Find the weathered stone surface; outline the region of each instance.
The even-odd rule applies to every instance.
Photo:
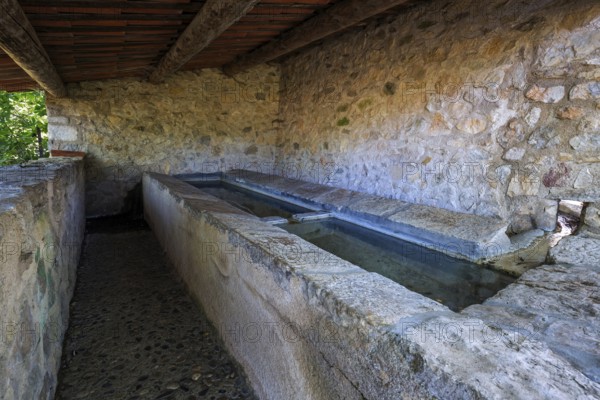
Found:
[[[574,183],[574,188],[577,189],[582,189],[591,187],[594,183],[594,175],[590,172],[589,168],[583,168],[579,173]]]
[[[565,163],[559,163],[558,165],[554,165],[549,168],[543,175],[542,180],[544,186],[548,188],[560,187],[564,187],[569,186],[569,181],[571,176],[572,168]]]
[[[507,161],[517,161],[522,159],[525,154],[526,150],[525,148],[521,148],[515,147],[507,150],[504,154],[502,158]]]
[[[260,170],[265,168],[272,171],[276,139],[276,130],[272,122],[278,118],[278,98],[279,73],[277,68],[262,66],[232,79],[215,70],[176,73],[162,84],[156,85],[141,80],[131,79],[86,82],[68,85],[69,97],[62,99],[48,97],[47,102],[49,121],[49,142],[52,149],[83,151],[87,153],[86,162],[86,212],[91,216],[115,214],[128,211],[144,171],[158,171],[168,173],[207,172],[240,168]]]
[[[511,120],[505,128],[500,130],[497,139],[498,143],[504,148],[509,148],[518,144],[522,142],[525,138],[525,134],[523,124],[517,120]]]
[[[579,266],[592,266],[597,269],[600,268],[600,240],[594,238],[579,235],[575,236],[570,236],[561,240],[558,245],[551,249],[549,256],[558,264],[567,264]]]
[[[512,234],[519,234],[525,232],[532,231],[535,225],[532,216],[529,214],[518,214],[512,217],[512,221],[509,227],[509,232]]]
[[[473,117],[471,118],[467,118],[462,120],[457,124],[457,128],[461,131],[466,133],[475,134],[482,132],[487,128],[487,124],[484,118],[478,117]]]
[[[587,206],[585,210],[584,220],[584,224],[593,231],[600,233],[600,203],[592,203]]]
[[[596,113],[592,113],[584,118],[578,123],[577,128],[578,132],[586,134],[592,134],[600,132],[600,116]]]
[[[534,127],[540,119],[541,115],[541,109],[538,107],[533,107],[530,112],[526,114],[524,118],[527,123],[530,127]]]
[[[580,118],[584,115],[584,111],[581,108],[577,107],[566,107],[557,111],[557,116],[559,119],[568,120],[575,120]]]
[[[563,86],[543,87],[534,85],[525,93],[527,98],[538,102],[549,103],[557,103],[562,100],[565,94],[565,89]]]
[[[57,141],[64,142],[76,142],[80,139],[76,128],[65,123],[49,122],[48,135]],[[61,118],[66,121],[68,118]]]
[[[523,182],[519,179],[491,179],[497,167],[504,164],[503,159],[519,165],[537,167],[537,181],[560,161],[570,161],[582,167],[598,160],[593,151],[575,152],[569,143],[578,129],[578,135],[591,133],[592,123],[579,127],[583,120],[593,118],[597,100],[591,95],[570,105],[567,93],[575,86],[597,81],[578,76],[593,72],[592,63],[599,56],[598,21],[600,5],[581,0],[572,1],[567,9],[549,1],[512,4],[507,8],[502,0],[484,2],[452,1],[441,11],[433,4],[424,4],[369,25],[359,32],[349,32],[287,58],[282,64],[282,82],[278,161],[300,165],[332,164],[336,186],[456,211],[505,218],[510,222],[519,215],[519,196],[545,197],[534,182]],[[394,94],[386,94],[383,89],[391,81],[396,87]],[[344,118],[349,123],[343,127],[336,124]],[[453,174],[456,162],[463,167]],[[439,16],[431,26],[432,15]]]
[[[544,200],[539,202],[536,214],[535,215],[535,224],[537,228],[546,231],[553,231],[556,227],[558,211],[558,201],[554,200]]]
[[[550,125],[544,125],[533,131],[528,141],[529,145],[534,149],[538,150],[548,148],[555,147],[559,144],[561,139],[560,132],[556,126]]]
[[[537,196],[540,186],[540,181],[537,179],[529,176],[517,175],[512,178],[510,182],[507,190],[507,194],[509,197],[524,196]]]
[[[65,339],[56,399],[128,399],[136,396],[141,399],[189,398],[191,392],[200,397],[256,399],[244,374],[225,350],[218,333],[172,271],[156,237],[142,222],[110,217],[110,220],[97,219],[86,224],[86,242],[77,274],[77,283],[71,306],[71,317]]]
[[[507,224],[499,219],[459,213],[424,205],[418,205],[347,190],[336,190],[329,186],[317,184],[308,184],[303,181],[272,176],[250,171],[231,171],[223,174],[225,180],[242,184],[254,190],[265,192],[272,196],[280,194],[306,205],[333,212],[341,212],[345,218],[355,218],[363,224],[378,229],[384,228],[407,241],[463,258],[474,260],[486,259],[490,254],[500,254],[509,250],[510,242],[506,234]],[[176,181],[172,186],[180,187]]]
[[[593,186],[594,187],[587,188],[583,191],[580,189],[574,189],[567,187],[552,187],[549,192],[548,197],[554,199],[560,200],[563,199],[567,199],[575,201],[588,202],[600,202],[600,188]]]
[[[572,216],[579,218],[582,212],[583,206],[584,205],[580,202],[576,202],[568,200],[564,200],[559,202],[559,212]]]
[[[502,149],[520,148],[526,152],[520,159],[508,154],[510,162],[552,164],[554,159],[583,163],[598,161],[592,150],[579,155],[568,144],[576,128],[581,135],[594,133],[595,94],[599,5],[577,0],[566,9],[548,1],[513,4],[508,12],[502,0],[493,0],[476,6],[465,0],[450,3],[442,12],[433,4],[424,4],[331,39],[287,58],[283,63],[281,79],[277,68],[262,66],[233,80],[214,70],[179,73],[163,85],[153,86],[134,80],[91,82],[69,86],[70,99],[48,99],[51,147],[66,150],[83,150],[88,152],[88,212],[92,215],[116,213],[125,210],[143,171],[202,172],[240,168],[292,176],[306,180],[461,212],[510,219],[519,214],[519,206],[508,181],[496,176],[496,166],[502,165]],[[561,97],[563,88],[572,89],[578,105],[552,103]],[[545,161],[537,159],[543,149]],[[528,100],[527,94],[543,102]],[[575,107],[585,111],[581,117]]]
[[[66,159],[46,159],[26,164],[0,168],[0,303],[3,307],[0,361],[0,392],[5,399],[54,399],[63,339],[69,316],[69,303],[74,289],[75,277],[84,229],[84,187],[83,162]]]
[[[597,344],[599,323],[597,316],[600,311],[600,274],[599,268],[575,267],[567,265],[546,265],[526,272],[515,284],[511,285],[481,305],[472,306],[462,311],[466,315],[488,321],[497,328],[511,332],[526,341],[533,339],[543,342],[557,355],[569,361],[573,366],[595,382],[600,382],[600,349]]]
[[[575,150],[582,152],[594,152],[600,150],[600,133],[598,134],[589,134],[579,135],[572,138],[569,141],[570,146]]]
[[[294,340],[286,340],[285,334],[264,335],[251,343],[236,340],[236,331],[228,328],[222,331],[226,345],[244,367],[259,396],[265,398],[356,398],[377,399],[420,398],[459,398],[463,399],[520,397],[553,398],[594,397],[600,395],[600,386],[552,349],[566,346],[564,341],[552,346],[536,337],[524,336],[510,327],[498,329],[493,323],[477,317],[452,313],[443,306],[374,274],[366,272],[325,252],[278,228],[232,214],[212,214],[212,203],[191,205],[171,189],[173,178],[153,174],[144,176],[145,213],[161,243],[193,294],[203,305],[209,318],[218,326],[248,326],[254,321],[268,321],[276,327],[294,322]],[[224,250],[207,253],[197,249],[201,240],[221,245]],[[290,252],[289,246],[299,246],[300,251]]]
[[[571,100],[587,100],[596,99],[600,98],[600,82],[594,81],[577,85],[572,88],[570,92],[569,96]]]

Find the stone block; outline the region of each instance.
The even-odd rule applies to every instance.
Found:
[[[517,234],[529,231],[534,229],[534,222],[531,215],[527,214],[517,214],[512,217],[511,222],[509,228],[509,232],[513,234]]]
[[[558,201],[554,200],[541,200],[538,204],[534,218],[535,224],[537,228],[546,231],[552,231],[556,228],[558,211]]]
[[[561,109],[557,112],[557,116],[559,119],[566,120],[576,120],[580,118],[584,115],[584,110],[578,107],[566,107],[562,109]]]
[[[517,161],[522,159],[525,154],[526,150],[525,148],[514,147],[507,150],[504,154],[502,158],[507,161]]]
[[[77,130],[74,126],[59,124],[50,124],[49,122],[48,129],[48,134],[50,138],[55,141],[64,142],[73,142],[79,139]]]
[[[526,93],[526,97],[534,101],[545,103],[557,103],[564,98],[565,94],[565,90],[564,86],[542,87],[537,85],[533,85]]]
[[[571,90],[569,96],[571,100],[592,100],[600,98],[600,82],[593,81],[576,85]]]
[[[584,219],[584,224],[588,227],[595,231],[600,233],[600,203],[591,203],[585,208]]]
[[[558,264],[566,264],[578,266],[590,266],[596,269],[600,269],[600,240],[590,237],[578,235],[567,237],[561,240],[555,247],[551,249],[549,254],[550,258]]]

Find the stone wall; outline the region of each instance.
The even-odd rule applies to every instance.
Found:
[[[264,66],[230,79],[214,69],[195,72],[180,72],[158,85],[135,79],[97,81],[68,85],[69,97],[64,99],[47,98],[50,149],[86,152],[86,208],[89,216],[108,215],[128,211],[135,201],[136,187],[140,182],[142,171],[160,171],[166,173],[207,172],[235,168],[260,169],[263,162],[273,160],[276,138],[279,72],[276,68]]]
[[[159,86],[135,79],[88,82],[69,85],[69,99],[48,99],[50,147],[55,149],[87,152],[87,208],[89,215],[107,215],[127,211],[135,203],[142,170],[169,173],[208,172],[238,168],[268,172],[467,213],[499,217],[511,222],[511,232],[520,232],[536,227],[551,231],[555,225],[558,198],[592,202],[600,200],[598,187],[600,138],[600,5],[585,0],[520,2],[515,0],[463,0],[456,2],[434,0],[417,4],[407,11],[371,21],[366,27],[353,29],[285,59],[281,71],[264,65],[232,79],[215,70],[178,73]]]
[[[0,339],[0,392],[3,399],[52,399],[55,391],[64,335],[69,315],[69,304],[75,284],[77,267],[84,230],[84,185],[83,162],[65,159],[46,159],[20,166],[0,168],[0,301],[2,308]]]
[[[296,164],[301,172],[305,166],[323,165],[327,173],[315,175],[310,166],[301,178],[457,211],[510,219],[514,233],[537,227],[552,230],[556,217],[556,199],[599,200],[600,167],[600,4],[586,0],[543,0],[532,2],[505,0],[433,1],[414,6],[407,12],[373,21],[364,28],[353,30],[288,58],[282,65],[281,124],[277,157],[284,165]]]

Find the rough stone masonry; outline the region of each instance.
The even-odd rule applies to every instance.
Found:
[[[598,190],[600,135],[600,4],[586,0],[524,2],[508,0],[475,1],[440,1],[434,0],[327,39],[284,60],[281,68],[262,66],[230,79],[216,70],[178,73],[160,86],[130,79],[89,82],[69,86],[69,99],[48,99],[51,147],[88,152],[87,206],[89,215],[113,214],[127,208],[126,196],[141,179],[141,170],[169,173],[206,172],[239,168],[278,174],[467,213],[501,217],[511,223],[510,230],[515,233],[535,228],[554,229],[557,199],[600,200]]]
[[[84,186],[83,161],[56,158],[0,168],[0,302],[2,309],[0,320],[0,396],[4,399],[52,399],[56,388],[64,335],[68,324],[69,304],[75,286],[76,272],[84,230]]]
[[[69,97],[62,99],[48,97],[47,104],[49,119],[49,141],[52,149],[86,152],[86,211],[89,216],[111,215],[126,211],[131,205],[127,197],[140,182],[143,171],[160,171],[166,173],[211,172],[234,167],[257,169],[262,160],[274,160],[278,103],[278,87],[279,77],[277,68],[264,66],[232,79],[215,70],[177,73],[162,84],[158,85],[131,79],[85,82],[68,86]]]
[[[326,163],[333,167],[327,177],[334,185],[467,213],[501,217],[510,220],[513,233],[538,227],[547,230],[554,229],[557,199],[597,200],[600,153],[600,3],[587,1],[558,1],[546,0],[531,2],[497,0],[485,1],[428,1],[403,14],[375,21],[363,29],[354,30],[289,58],[283,64],[278,158],[283,162],[303,164]],[[302,179],[315,180],[309,173]]]

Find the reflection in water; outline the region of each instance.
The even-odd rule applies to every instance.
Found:
[[[223,200],[244,211],[259,217],[266,217],[277,216],[285,218],[289,218],[294,214],[313,211],[295,205],[237,187],[229,184],[220,182],[216,183],[210,182],[187,182],[211,195]]]
[[[339,220],[331,219],[327,220],[280,226],[291,233],[296,234],[319,247],[369,271],[378,273],[395,281],[409,289],[442,303],[456,312],[472,304],[479,304],[513,282],[516,278],[466,261],[453,258],[444,254]]]

